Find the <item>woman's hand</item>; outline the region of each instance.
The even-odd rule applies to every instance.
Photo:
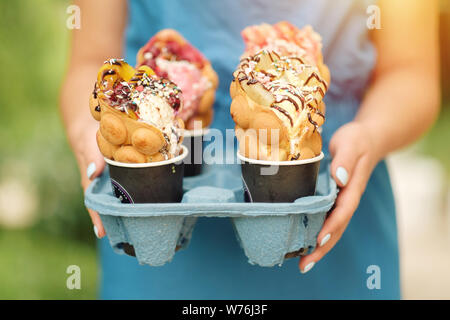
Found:
[[[94,178],[101,174],[106,165],[96,143],[96,132],[99,126],[98,122],[94,120],[90,113],[88,103],[98,71],[105,60],[112,58],[120,58],[123,54],[124,33],[127,19],[127,1],[119,0],[98,0],[94,1],[84,0],[75,0],[74,4],[78,6],[82,13],[82,28],[72,30],[70,57],[68,69],[61,92],[61,113],[68,135],[69,140],[77,160],[81,175],[81,183],[85,191]],[[105,236],[105,231],[98,214],[88,208],[94,227],[94,231],[99,238]]]
[[[390,152],[398,149],[418,139],[432,124],[438,115],[440,102],[438,32],[439,28],[438,1],[404,0],[379,0],[378,4],[383,15],[382,22],[383,27],[372,31],[373,42],[377,50],[377,61],[371,78],[371,82],[353,122],[342,127],[336,132],[330,143],[330,151],[333,157],[331,168],[333,177],[341,188],[335,208],[326,220],[318,238],[317,248],[310,254],[300,259],[300,270],[304,272],[309,271],[327,252],[333,248],[342,235],[358,205],[372,171],[378,161]],[[407,6],[409,10],[403,10]]]
[[[81,184],[85,192],[92,180],[101,174],[105,166],[105,162],[103,157],[99,151],[96,141],[96,132],[98,129],[98,122],[93,119],[88,119],[90,120],[79,121],[85,123],[78,126],[79,127],[68,134],[79,166],[81,177]],[[98,238],[103,238],[106,234],[98,213],[90,209],[87,209],[90,215],[94,228],[94,232]]]
[[[333,178],[341,189],[337,198],[334,209],[327,218],[318,236],[318,242],[315,250],[311,253],[301,258],[299,265],[300,271],[303,273],[307,272],[332,249],[341,237],[345,230],[359,204],[360,199],[365,189],[366,185],[375,166],[381,157],[377,154],[374,142],[370,133],[361,123],[355,122],[350,122],[336,131],[330,142],[329,148],[332,157],[331,170]]]

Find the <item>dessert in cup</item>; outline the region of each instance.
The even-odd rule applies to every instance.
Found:
[[[184,122],[177,116],[182,107],[181,92],[179,87],[168,79],[160,78],[148,67],[142,66],[136,70],[121,59],[112,59],[105,62],[99,71],[95,86],[90,98],[90,108],[92,116],[101,123],[97,135],[97,142],[100,150],[106,158],[120,162],[133,163],[142,163],[168,160],[179,155],[182,138],[181,131],[184,127]]]
[[[218,84],[218,77],[208,60],[194,47],[176,31],[171,29],[164,29],[153,36],[139,51],[137,55],[137,63],[139,67],[145,65],[152,68],[157,75],[167,78],[176,83],[182,89],[183,109],[178,113],[186,125],[184,145],[188,148],[190,156],[186,161],[185,176],[194,176],[202,173],[203,163],[202,154],[203,156],[204,137],[213,118],[213,106],[215,98],[215,94]]]
[[[329,72],[322,60],[320,36],[308,26],[301,30],[286,22],[280,22],[273,26],[266,24],[245,28],[242,33],[246,46],[245,52],[235,72],[230,88],[232,100],[230,111],[236,125],[235,130],[239,143],[238,155],[242,162],[243,178],[247,188],[249,201],[276,202],[289,202],[301,197],[314,194],[320,161],[323,157],[322,148],[322,141],[319,129],[325,121],[325,106],[323,99],[329,84]],[[275,166],[277,170],[262,170],[268,166]]]
[[[156,76],[152,69],[146,66],[141,66],[136,70],[121,59],[110,59],[100,68],[90,100],[90,109],[93,117],[101,123],[97,135],[97,143],[100,150],[109,166],[111,179],[116,196],[123,202],[181,202],[182,188],[183,166],[178,162],[187,156],[188,152],[181,144],[183,139],[182,132],[184,125],[178,115],[182,107],[181,91],[174,83],[167,79]]]
[[[182,186],[184,167],[182,161],[188,154],[188,150],[182,144],[184,123],[178,116],[182,106],[181,89],[171,81],[157,76],[152,69],[147,66],[141,66],[136,70],[121,59],[110,59],[100,68],[90,100],[90,108],[92,116],[101,123],[97,135],[97,144],[108,165],[111,182],[114,194],[123,203],[155,203],[180,202],[183,194]],[[126,254],[135,256],[136,252],[132,243],[123,243],[122,247]]]

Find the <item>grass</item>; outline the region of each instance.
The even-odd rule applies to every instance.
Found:
[[[41,232],[19,231],[0,231],[0,250],[1,254],[0,273],[0,299],[96,299],[97,285],[97,272],[96,253],[93,247],[85,243],[57,237],[49,236]],[[67,267],[71,265],[78,265],[81,270],[81,290],[69,290],[66,286],[67,279],[70,275],[66,273]]]
[[[447,176],[450,180],[450,151],[449,147],[450,137],[450,101],[448,101],[443,103],[439,117],[439,118],[433,127],[418,144],[419,150],[421,152],[424,154],[432,157],[438,159],[445,168],[447,173]]]
[[[58,96],[66,65],[69,40],[69,31],[66,26],[68,0],[17,0],[17,1],[0,1],[0,11],[2,15],[0,22],[0,40],[5,50],[0,50],[0,61],[2,61],[2,77],[0,77],[0,103],[1,107],[0,128],[0,182],[13,179],[26,185],[34,192],[38,201],[36,228],[53,235],[81,240],[90,239],[91,225],[83,205],[79,174],[74,158],[68,146],[58,111]]]

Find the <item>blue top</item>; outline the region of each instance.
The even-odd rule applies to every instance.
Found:
[[[162,267],[139,266],[134,258],[114,253],[106,239],[100,242],[102,268],[101,297],[107,299],[332,299],[400,299],[398,252],[394,199],[385,163],[381,162],[374,171],[359,206],[342,238],[331,252],[325,257],[307,274],[301,275],[298,269],[298,259],[288,259],[282,267],[264,268],[250,265],[236,239],[229,219],[219,218],[200,218],[196,224],[191,242],[187,249],[179,251],[172,262]],[[324,152],[328,154],[328,144],[334,131],[354,118],[375,62],[376,52],[368,37],[366,8],[373,1],[357,0],[329,1],[325,0],[293,0],[289,1],[253,0],[204,1],[199,0],[129,0],[129,23],[126,34],[125,58],[130,64],[134,64],[137,51],[156,32],[165,28],[172,28],[177,30],[209,59],[219,76],[220,83],[216,98],[214,127],[222,129],[235,127],[228,110],[231,102],[228,91],[233,72],[245,47],[239,33],[246,26],[265,22],[270,23],[286,20],[300,27],[309,24],[322,36],[324,61],[330,67],[332,82],[325,98],[327,109],[323,134]],[[374,288],[368,284],[372,283],[374,269],[380,280],[380,288]]]

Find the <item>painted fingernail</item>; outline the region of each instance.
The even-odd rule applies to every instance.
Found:
[[[87,168],[87,173],[86,171],[88,179],[91,179],[92,175],[95,173],[96,169],[96,164],[93,162],[91,162]]]
[[[346,186],[348,181],[348,174],[347,170],[343,167],[338,167],[336,171],[336,176],[343,186]]]
[[[94,231],[95,236],[98,238],[100,238],[98,234],[98,230],[96,226],[94,225],[93,229]]]
[[[312,269],[314,267],[315,263],[316,262],[312,262],[307,265],[306,266],[301,272],[302,274],[306,273]]]
[[[331,234],[329,233],[325,235],[322,239],[320,243],[320,247],[324,246],[329,240],[331,238]]]

